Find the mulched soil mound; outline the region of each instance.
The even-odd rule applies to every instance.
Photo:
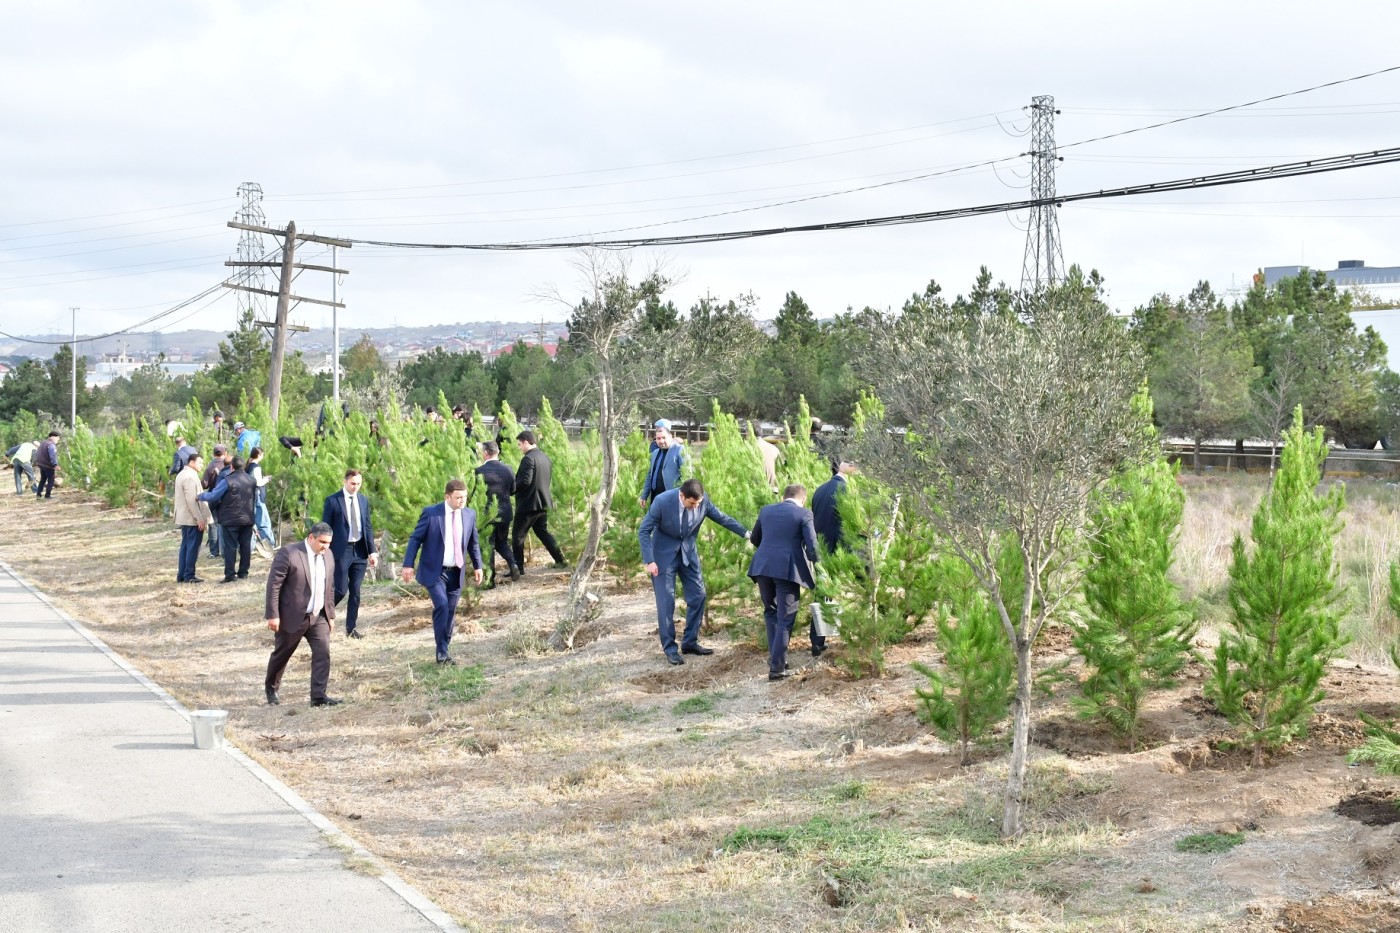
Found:
[[[1360,822],[1369,826],[1383,826],[1400,822],[1400,799],[1394,791],[1364,791],[1341,800],[1334,809],[1337,814]]]
[[[1330,896],[1303,904],[1291,904],[1281,910],[1275,922],[1274,929],[1286,933],[1387,933],[1400,933],[1400,906],[1389,900],[1363,900],[1334,896]]]

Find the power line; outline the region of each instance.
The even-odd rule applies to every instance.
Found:
[[[1063,195],[1050,199],[1030,199],[844,221],[700,234],[606,240],[461,244],[416,243],[347,238],[352,243],[374,246],[414,249],[493,251],[520,251],[573,249],[590,246],[613,249],[722,242],[800,232],[816,232],[921,223],[978,216],[1086,201],[1127,197],[1163,192],[1227,186],[1276,179],[1306,176],[1400,162],[1400,147],[1202,176]]]
[[[1246,102],[1188,115],[1143,126],[1090,138],[1059,146],[1056,150],[1062,150],[1186,122],[1287,98],[1358,81],[1388,73],[1400,71],[1400,65],[1395,65],[1362,74],[1327,82],[1301,89],[1269,96]]]
[[[877,137],[996,117],[1017,110],[1004,110],[891,130],[878,131],[803,143],[761,148],[728,153],[636,164],[624,166],[492,179],[473,182],[457,182],[440,184],[301,193],[296,193],[271,199],[277,201],[357,194],[423,190],[477,186],[601,174],[725,159]],[[887,144],[898,145],[953,134],[937,134],[933,136]],[[810,157],[817,158],[866,150],[853,149]],[[959,133],[990,127],[997,124],[991,123],[954,132]],[[661,179],[642,179],[646,181]]]
[[[105,339],[134,331],[178,311],[215,293],[223,290],[223,283],[221,282],[201,292],[176,304],[175,306],[125,328],[101,335],[85,335],[81,341],[93,341]],[[52,341],[35,339],[0,331],[0,336],[28,343],[58,346],[71,345],[76,341],[72,340]]]

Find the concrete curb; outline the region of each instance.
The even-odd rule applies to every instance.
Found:
[[[390,867],[303,799],[291,788],[238,748],[227,744],[221,750],[232,757],[321,833],[329,845],[344,850],[374,867],[377,879],[430,922],[446,933],[466,933],[449,915],[397,875]],[[190,718],[190,712],[168,692],[150,679],[78,621],[54,604],[52,600],[7,562],[0,560],[0,569],[11,575],[20,585],[62,619],[81,637],[188,722]]]

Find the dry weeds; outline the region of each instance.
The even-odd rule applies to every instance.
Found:
[[[389,584],[367,588],[362,641],[334,638],[332,692],[353,702],[329,711],[296,703],[310,667],[303,653],[287,671],[281,708],[261,704],[261,680],[270,640],[261,617],[261,561],[247,584],[174,586],[176,536],[170,526],[100,509],[67,491],[48,504],[0,499],[0,554],[187,705],[229,709],[231,738],[472,930],[939,930],[1149,931],[1271,929],[1277,920],[1307,930],[1303,902],[1352,898],[1400,880],[1393,827],[1368,827],[1333,812],[1342,798],[1398,785],[1346,766],[1342,756],[1357,706],[1393,712],[1400,699],[1392,671],[1337,666],[1329,680],[1328,727],[1306,745],[1258,772],[1212,756],[1209,741],[1226,727],[1199,698],[1199,669],[1179,690],[1153,695],[1146,714],[1154,748],[1123,755],[1102,732],[1070,720],[1063,695],[1044,702],[1034,764],[1029,834],[1015,846],[995,839],[1004,758],[991,751],[966,768],[915,719],[909,662],[936,656],[920,639],[892,650],[890,677],[856,682],[794,648],[802,676],[770,686],[762,654],[717,632],[708,636],[718,653],[670,670],[656,647],[650,594],[628,588],[609,597],[602,636],[570,655],[542,652],[535,641],[562,602],[563,576],[535,569],[523,582],[486,593],[458,636],[454,654],[482,671],[485,693],[463,703],[435,681],[427,601]],[[1179,571],[1202,600],[1220,589],[1232,530],[1245,527],[1256,486],[1194,482]],[[1381,490],[1348,525],[1352,535],[1344,559],[1376,563],[1392,551],[1394,497]],[[1176,852],[1178,838],[1238,824],[1246,842],[1218,856]],[[204,556],[204,576],[221,576]]]

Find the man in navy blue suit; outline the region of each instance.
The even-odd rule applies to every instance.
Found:
[[[762,602],[769,649],[769,681],[778,681],[788,676],[786,661],[787,647],[798,610],[801,587],[813,588],[815,582],[812,566],[818,559],[813,513],[805,508],[806,490],[800,483],[786,486],[783,501],[761,509],[749,538],[757,548],[747,574],[757,583]]]
[[[679,488],[662,492],[654,498],[639,528],[639,537],[643,562],[652,579],[657,608],[658,632],[662,647],[670,664],[684,664],[682,654],[711,655],[714,649],[701,646],[698,641],[706,597],[696,540],[701,525],[707,517],[742,538],[749,534],[742,524],[720,511],[705,495],[701,481],[693,479],[683,482]],[[675,582],[679,575],[687,608],[686,624],[679,650],[675,638]]]
[[[847,490],[847,476],[859,471],[853,462],[842,460],[835,464],[832,478],[817,488],[812,497],[812,509],[816,534],[825,552],[829,553],[849,547],[842,524],[839,507],[840,500]],[[812,610],[814,617],[809,628],[812,656],[818,658],[826,649],[826,637],[818,634],[816,624],[821,608],[814,601]]]
[[[474,509],[466,507],[466,484],[460,479],[452,479],[446,485],[444,502],[425,507],[407,543],[402,571],[404,583],[415,578],[414,564],[417,559],[416,579],[428,591],[433,607],[432,613],[437,663],[441,665],[456,664],[448,652],[455,624],[455,615],[466,570],[466,559],[470,558],[476,584],[480,585],[484,577]]]
[[[362,582],[368,568],[378,566],[368,499],[360,492],[363,480],[359,469],[347,469],[342,490],[324,499],[321,521],[332,528],[334,537],[330,549],[335,560],[334,601],[337,606],[348,597],[345,622],[347,636],[356,639],[364,637],[356,627],[361,597]]]

